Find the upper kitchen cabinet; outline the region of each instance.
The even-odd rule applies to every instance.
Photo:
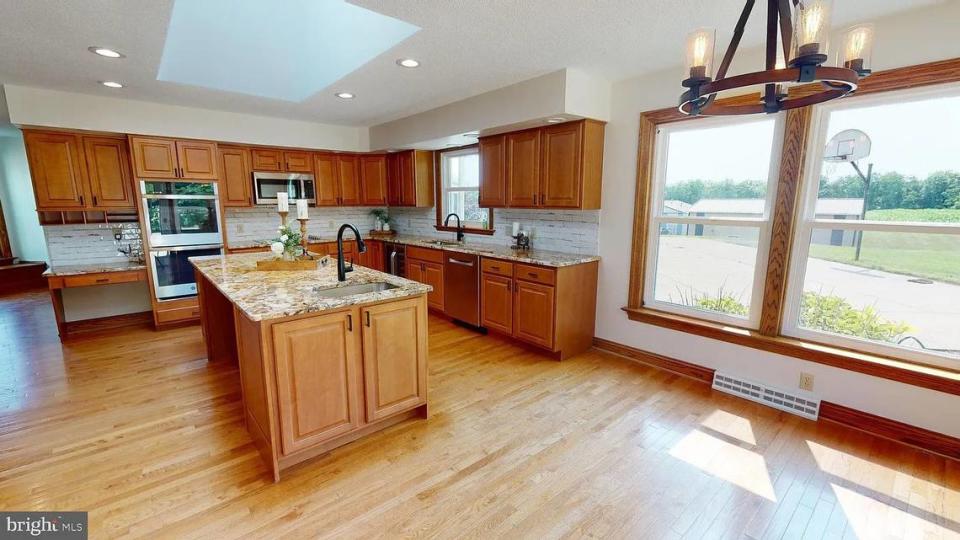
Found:
[[[434,207],[434,155],[433,151],[413,150],[406,150],[389,155],[391,165],[388,169],[389,181],[389,201],[391,206],[418,207],[425,208]]]
[[[337,155],[330,153],[315,153],[314,158],[316,206],[338,206],[340,203],[340,184]]]
[[[220,197],[224,206],[245,207],[252,206],[251,195],[251,185],[252,181],[251,170],[251,154],[248,148],[229,146],[218,146],[219,167],[221,172],[220,185]]]
[[[272,172],[314,173],[312,152],[300,150],[288,150],[269,148],[253,148],[251,152],[252,166],[253,171]]]
[[[218,180],[217,165],[217,146],[214,142],[135,136],[130,136],[129,140],[132,151],[135,176],[141,178],[212,180]]]
[[[360,161],[358,155],[348,154],[337,154],[337,168],[339,181],[340,205],[347,206],[357,206],[362,205],[362,197],[360,185]]]
[[[24,136],[38,210],[89,210],[130,209],[135,207],[134,186],[130,168],[128,147],[124,137],[91,135],[62,132],[25,131]]]
[[[602,160],[604,137],[604,122],[586,119],[480,139],[481,183],[480,206],[487,207],[550,208],[571,209],[600,209],[601,199]]]
[[[387,203],[387,165],[386,156],[381,154],[376,154],[372,155],[361,155],[359,159],[360,169],[361,205],[378,206],[385,206]]]

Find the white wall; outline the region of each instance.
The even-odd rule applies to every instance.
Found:
[[[596,332],[598,337],[787,388],[796,388],[801,370],[815,375],[815,391],[825,400],[955,436],[960,436],[960,414],[943,414],[958,409],[959,397],[709,339],[630,321],[621,309],[627,302],[636,174],[636,158],[640,113],[647,110],[675,106],[680,93],[678,68],[616,83],[613,87],[611,119],[606,130],[603,189],[600,234],[601,271]],[[960,20],[960,1],[904,15],[877,20],[876,68],[883,69],[960,57],[960,41],[955,39],[956,21]],[[734,73],[760,65],[757,51],[744,56],[757,61],[751,66],[741,60],[734,67]]]
[[[243,143],[353,151],[365,151],[369,149],[368,128],[341,126],[147,102],[10,85],[4,85],[11,123],[23,126],[39,126],[216,140]]]
[[[27,261],[48,261],[43,231],[39,223],[22,133],[12,126],[0,126],[0,198],[14,256]]]

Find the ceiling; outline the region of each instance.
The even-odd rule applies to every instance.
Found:
[[[414,114],[569,66],[613,82],[680,64],[685,35],[701,25],[718,27],[718,43],[726,45],[744,0],[361,0],[350,0],[354,4],[414,25],[422,29],[333,84],[298,103],[156,80],[174,0],[0,0],[0,84],[6,83],[344,125],[369,126]],[[944,0],[836,0],[834,27],[949,1]],[[762,43],[765,9],[760,5],[742,45],[753,46]],[[103,59],[86,51],[92,45],[114,48],[128,57],[118,60]],[[285,28],[277,27],[250,34],[252,42],[284,35]],[[396,65],[396,59],[409,57],[421,61],[421,67],[407,70]],[[99,80],[118,80],[127,86],[115,91],[98,85]],[[306,73],[315,67],[306,59],[289,68]],[[357,98],[345,102],[333,95],[340,91],[353,92]]]

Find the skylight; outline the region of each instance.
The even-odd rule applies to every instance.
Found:
[[[282,2],[263,0],[175,0],[157,79],[167,81],[288,101],[300,102],[329,86],[415,33],[420,27],[338,0],[286,0]]]

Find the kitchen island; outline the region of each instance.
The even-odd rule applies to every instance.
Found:
[[[271,256],[255,253],[191,258],[196,274],[203,333],[210,361],[235,361],[239,363],[244,413],[247,429],[278,482],[282,470],[373,432],[411,418],[427,416],[427,296],[431,286],[357,266],[344,282],[338,282],[335,261],[314,271],[259,271],[255,262]]]

